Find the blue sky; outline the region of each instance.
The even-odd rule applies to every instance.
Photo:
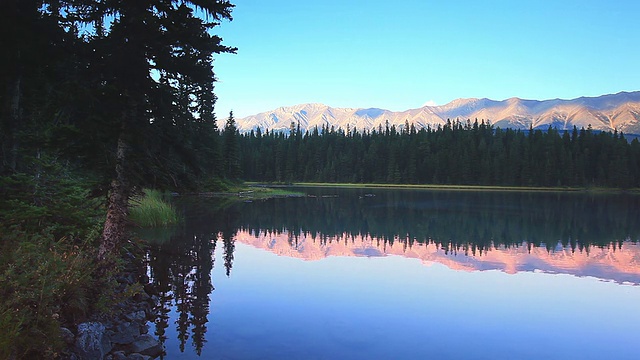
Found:
[[[378,107],[395,111],[421,107],[428,102],[441,105],[457,98],[482,97],[501,100],[512,97],[531,99],[571,98],[640,90],[640,1],[574,1],[566,0],[546,1],[426,1],[400,0],[392,1],[370,0],[366,1],[248,0],[235,0],[234,19],[215,29],[226,45],[238,47],[238,54],[222,54],[215,57],[214,68],[218,79],[216,115],[223,120],[232,109],[237,118],[285,106],[311,102],[323,103],[335,107]]]

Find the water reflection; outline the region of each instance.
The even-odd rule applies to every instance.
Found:
[[[399,239],[408,243],[432,241],[454,251],[460,246],[470,246],[472,255],[496,245],[518,245],[523,242],[552,250],[559,243],[572,249],[580,249],[590,246],[607,246],[629,240],[637,240],[640,236],[640,197],[629,195],[593,195],[562,193],[457,192],[419,191],[351,190],[309,189],[316,198],[280,199],[241,206],[242,217],[239,221],[244,228],[251,230],[301,230],[329,238],[343,233],[380,238],[389,243]],[[333,194],[339,197],[321,197]]]
[[[182,209],[186,217],[186,224],[178,229],[168,229],[164,236],[141,232],[141,236],[151,239],[152,245],[148,254],[149,271],[152,284],[160,299],[160,303],[156,325],[156,333],[163,344],[167,338],[166,331],[169,326],[170,313],[174,308],[176,321],[176,330],[180,351],[184,352],[189,338],[196,354],[200,355],[205,344],[210,302],[210,295],[214,289],[211,278],[215,256],[216,246],[220,241],[223,245],[225,274],[230,274],[233,263],[236,228],[232,221],[234,213],[232,209],[226,210],[224,204],[207,204],[206,209],[200,209],[197,203],[182,204]],[[153,241],[153,235],[157,241]]]
[[[304,189],[310,195],[303,198],[273,199],[248,203],[213,199],[179,199],[178,204],[186,219],[184,226],[158,238],[166,238],[149,249],[149,268],[150,276],[161,300],[155,331],[163,342],[175,331],[180,352],[185,352],[191,345],[195,354],[200,355],[206,342],[207,323],[216,319],[210,319],[210,300],[214,287],[212,275],[216,250],[227,277],[232,275],[236,241],[281,255],[315,261],[330,256],[377,256],[396,255],[419,259],[427,265],[436,262],[458,271],[499,270],[506,272],[538,271],[596,277],[621,283],[640,284],[640,246],[636,243],[640,237],[640,197],[632,195],[601,195],[550,193],[446,192],[384,190],[322,189]]]
[[[275,232],[266,231],[257,233],[242,229],[236,236],[237,241],[284,256],[310,260],[318,260],[331,256],[362,256],[373,257],[393,255],[419,259],[426,265],[439,263],[455,270],[474,271],[498,270],[511,274],[523,271],[569,274],[579,276],[590,276],[605,280],[610,280],[620,283],[640,284],[640,245],[633,243],[620,244],[616,247],[612,245],[607,247],[592,247],[588,250],[571,250],[559,246],[551,251],[525,243],[509,246],[494,246],[484,250],[482,254],[471,255],[471,249],[469,245],[457,247],[453,252],[433,242],[408,245],[409,241],[405,239],[397,239],[393,242],[387,242],[382,239],[364,236],[344,234],[321,240],[319,236],[307,233]]]

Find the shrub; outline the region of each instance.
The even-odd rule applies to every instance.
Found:
[[[4,284],[0,290],[0,358],[6,358],[10,356],[9,352],[13,352],[17,358],[27,358],[38,356],[52,357],[62,346],[59,335],[60,326],[67,322],[72,323],[85,317],[89,310],[89,299],[92,282],[91,277],[94,261],[93,252],[72,244],[65,238],[55,242],[51,237],[14,232],[9,237],[19,236],[22,238],[9,254],[3,254],[3,265],[0,272],[0,283]]]
[[[94,268],[95,250],[100,228],[100,218],[97,213],[98,204],[87,200],[87,192],[80,182],[58,173],[43,173],[37,177],[20,174],[0,178],[0,285],[0,358],[54,358],[64,345],[60,338],[60,326],[67,326],[83,319],[91,309],[92,300],[97,295],[92,277]]]

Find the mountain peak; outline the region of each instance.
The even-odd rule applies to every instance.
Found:
[[[283,107],[236,120],[240,131],[245,132],[259,128],[272,131],[288,131],[291,122],[299,123],[302,131],[324,126],[347,129],[370,130],[388,124],[402,127],[407,122],[414,124],[417,129],[428,126],[435,127],[442,125],[448,120],[461,120],[471,119],[488,120],[497,127],[505,128],[526,129],[530,127],[546,129],[551,125],[560,130],[568,130],[575,126],[579,128],[591,125],[596,130],[610,131],[617,130],[630,134],[640,134],[640,91],[630,92],[622,92],[594,97],[582,97],[570,100],[525,100],[515,97],[500,101],[483,98],[464,98],[456,99],[444,105],[434,106],[426,105],[420,108],[398,112],[394,112],[378,108],[335,108],[319,103],[309,103]]]
[[[369,108],[367,109],[359,109],[355,111],[355,115],[364,117],[366,116],[370,118],[374,119],[380,116],[386,112],[387,111],[382,109],[376,108]]]

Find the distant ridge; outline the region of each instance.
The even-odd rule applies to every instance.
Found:
[[[319,129],[323,126],[347,129],[370,130],[388,124],[401,128],[405,126],[405,122],[412,124],[418,129],[429,126],[434,127],[445,124],[448,119],[464,121],[468,119],[490,121],[495,127],[519,129],[546,129],[550,126],[563,130],[592,126],[594,130],[611,131],[617,130],[629,134],[640,134],[640,91],[635,91],[591,97],[584,97],[568,100],[557,99],[549,100],[525,100],[515,97],[500,101],[483,98],[456,99],[445,105],[437,106],[424,106],[419,108],[398,112],[375,108],[335,108],[322,104],[312,103],[285,107],[245,117],[237,120],[238,127],[241,132],[248,132],[259,128],[263,131],[288,131],[292,122],[300,125],[301,131],[312,130],[316,125]]]

